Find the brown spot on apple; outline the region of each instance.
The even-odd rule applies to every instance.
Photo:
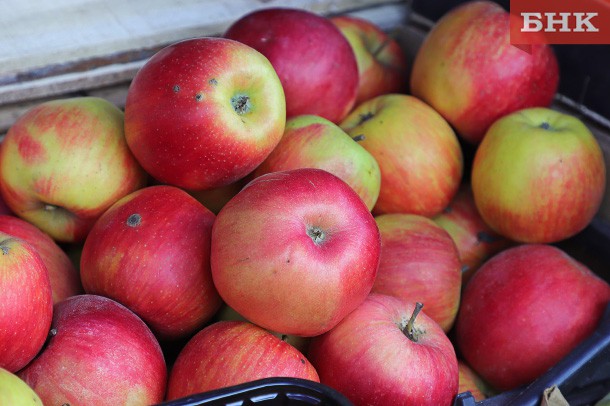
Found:
[[[174,93],[178,93],[180,90],[180,86],[176,84],[177,85],[174,85],[173,89]]]
[[[198,102],[202,101],[204,97],[202,93],[197,93],[195,96],[195,100]]]
[[[360,119],[358,123],[358,125],[360,125],[373,118],[374,117],[374,113],[372,112],[368,112],[364,114],[360,114]]]
[[[140,214],[134,213],[129,216],[126,222],[127,226],[134,228],[140,225],[142,221],[142,218]]]
[[[207,82],[211,85],[216,86],[218,83],[217,79],[213,78],[211,79]]]

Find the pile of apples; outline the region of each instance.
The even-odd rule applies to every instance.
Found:
[[[593,135],[579,119],[550,109],[560,76],[552,48],[537,44],[526,50],[509,45],[509,13],[490,1],[475,1],[456,6],[434,25],[410,67],[397,42],[369,21],[345,16],[331,18],[291,8],[265,8],[239,18],[222,37],[191,38],[168,46],[149,59],[131,82],[124,111],[101,98],[81,97],[49,101],[32,108],[15,122],[0,145],[0,192],[5,204],[0,222],[0,404],[18,405],[32,400],[46,404],[147,405],[266,377],[295,377],[320,382],[338,390],[356,405],[450,405],[457,394],[468,389],[480,398],[524,385],[536,379],[594,331],[610,298],[610,285],[554,244],[580,232],[593,220],[604,193],[606,172],[602,152]]]

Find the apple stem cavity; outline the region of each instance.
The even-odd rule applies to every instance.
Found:
[[[365,140],[366,138],[364,134],[360,134],[358,135],[357,135],[351,138],[355,141],[358,142]]]
[[[417,316],[423,308],[423,304],[420,302],[416,302],[414,311],[413,312],[403,331],[403,332],[411,341],[416,342],[418,341],[418,334],[417,330],[415,330],[414,326],[415,320]]]
[[[250,98],[246,95],[241,94],[235,96],[231,98],[231,103],[233,107],[237,114],[242,115],[247,114],[251,109],[251,105]]]
[[[307,229],[307,234],[312,240],[316,245],[320,245],[325,239],[326,235],[322,229],[316,226],[308,226]]]
[[[44,206],[44,210],[47,211],[53,211],[57,209],[58,207],[54,205],[50,204],[45,204]]]
[[[126,222],[126,224],[130,227],[134,228],[140,225],[142,220],[142,218],[140,214],[134,213],[129,216]]]
[[[376,59],[379,54],[385,49],[390,42],[392,40],[388,38],[379,45],[379,47],[372,52],[373,57]]]

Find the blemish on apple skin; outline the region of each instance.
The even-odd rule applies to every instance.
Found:
[[[9,253],[9,247],[4,245],[4,242],[0,243],[0,250],[2,251],[2,255],[8,255]]]
[[[360,120],[358,124],[359,125],[360,125],[374,117],[374,113],[370,112],[365,113],[367,114],[360,114]]]
[[[142,218],[140,214],[134,213],[129,216],[126,222],[127,226],[134,228],[140,225],[142,220]]]
[[[180,90],[180,86],[178,85],[174,85],[173,89],[174,93],[178,93]]]
[[[218,83],[217,79],[213,78],[211,79],[207,82],[211,85],[216,86]]]
[[[203,100],[203,94],[201,93],[199,93],[195,95],[195,99],[198,103],[199,102]]]

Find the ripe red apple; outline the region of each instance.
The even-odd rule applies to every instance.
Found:
[[[33,406],[37,405],[42,406],[43,404],[38,395],[22,380],[16,375],[0,367],[0,405],[21,406]]]
[[[426,314],[438,323],[446,333],[451,328],[457,314],[460,301],[461,281],[461,264],[458,251],[450,235],[430,219],[416,215],[395,213],[376,216],[376,220],[381,236],[381,249],[379,269],[372,291],[398,297],[411,302],[419,301],[426,305]]]
[[[344,35],[350,44],[356,56],[359,74],[359,84],[356,105],[377,96],[392,93],[402,93],[406,92],[408,80],[407,74],[408,70],[406,58],[398,42],[369,20],[349,15],[340,15],[330,19]]]
[[[486,383],[481,378],[469,365],[462,360],[458,358],[459,384],[459,389],[458,393],[470,392],[477,403],[487,398],[485,393],[489,390]]]
[[[93,97],[77,97],[43,102],[30,109],[12,125],[0,146],[0,191],[7,204],[16,215],[32,223],[59,242],[82,242],[95,221],[110,205],[123,196],[143,186],[146,180],[146,175],[134,158],[125,141],[123,113],[119,108],[104,99]]]
[[[78,271],[64,250],[48,235],[32,224],[24,220],[14,216],[6,215],[0,215],[0,231],[25,241],[33,246],[40,256],[48,272],[51,286],[53,303],[57,303],[65,298],[82,293],[83,291]]]
[[[450,234],[457,247],[462,265],[462,285],[466,284],[470,277],[483,262],[495,254],[513,244],[510,240],[495,232],[481,217],[476,207],[470,184],[462,184],[458,192],[448,206],[439,214],[432,219]]]
[[[610,299],[610,286],[582,264],[578,262],[557,247],[541,244],[526,244],[504,250],[483,264],[465,287],[456,323],[456,343],[466,362],[486,381],[494,388],[503,391],[512,389],[535,380],[566,355],[580,342],[594,331]]]
[[[375,214],[392,213],[407,213],[423,215],[428,217],[440,213],[449,203],[459,188],[463,170],[463,154],[457,137],[447,122],[429,106],[417,98],[407,95],[390,94],[376,97],[357,106],[343,121],[340,126],[351,136],[363,138],[359,143],[376,158],[381,170],[381,186],[379,196],[373,211]]]
[[[582,121],[576,117],[546,108],[533,108],[519,111],[504,117],[494,123],[477,149],[473,161],[471,179],[475,203],[482,218],[494,230],[512,240],[529,243],[554,243],[572,236],[584,229],[594,217],[600,207],[606,185],[606,170],[603,153],[597,140]]]
[[[320,116],[337,123],[344,118],[354,105],[357,96],[359,76],[356,58],[350,44],[335,25],[327,18],[306,10],[280,7],[272,7],[254,11],[238,19],[227,29],[224,36],[244,43],[259,51],[269,59],[280,79],[285,92],[287,117],[309,114]]]
[[[44,349],[29,365],[18,373],[19,377],[35,390],[45,405],[86,404],[102,405],[155,404],[163,400],[166,387],[167,371],[162,351],[156,339],[148,327],[131,311],[111,299],[95,295],[77,295],[55,305],[50,337]]]
[[[191,338],[179,353],[169,377],[167,399],[171,400],[202,392],[208,391],[268,377],[293,377],[319,382],[319,378],[315,369],[301,352],[264,329],[251,323],[242,321],[218,321],[207,326]]]
[[[123,304],[142,318],[160,339],[174,339],[193,333],[212,317],[221,305],[221,300],[213,284],[210,268],[210,241],[214,215],[185,191],[174,186],[158,185],[141,189],[119,200],[102,215],[90,232],[83,246],[80,270],[85,292],[109,297]]]
[[[312,338],[307,355],[318,372],[321,382],[339,391],[356,405],[450,405],[458,390],[458,364],[453,345],[440,326],[429,317],[414,303],[390,296],[372,293],[361,305],[327,333]]]
[[[302,115],[287,120],[284,134],[280,142],[267,158],[254,172],[253,176],[256,177],[266,173],[307,167],[323,169],[339,177],[351,186],[364,201],[369,210],[372,210],[379,195],[381,176],[379,166],[374,157],[339,127],[328,120],[318,116],[308,115]]]
[[[348,184],[329,172],[320,169],[303,168],[266,174],[253,180],[225,205],[216,218],[212,232],[211,264],[214,283],[219,293],[226,303],[250,321],[274,332],[303,336],[314,336],[329,330],[364,300],[372,288],[379,262],[380,237],[375,220],[364,203]]]
[[[538,106],[549,107],[558,87],[559,74],[556,56],[548,45],[532,45],[530,51],[525,51],[510,44],[509,13],[496,3],[489,1],[469,1],[454,8],[439,19],[427,35],[418,51],[414,60],[410,80],[411,93],[427,102],[441,114],[456,130],[463,139],[472,144],[478,144],[491,124],[501,117],[524,108]]]
[[[16,372],[30,362],[42,347],[47,337],[53,313],[52,292],[48,272],[40,256],[33,246],[26,242],[4,232],[0,232],[0,297],[0,367],[12,372]]]
[[[125,109],[125,134],[129,147],[146,171],[158,181],[191,190],[215,188],[235,182],[254,170],[278,143],[284,130],[286,109],[284,94],[279,78],[268,60],[260,53],[248,46],[228,39],[208,37],[189,39],[168,46],[158,52],[137,72],[128,90]]]

